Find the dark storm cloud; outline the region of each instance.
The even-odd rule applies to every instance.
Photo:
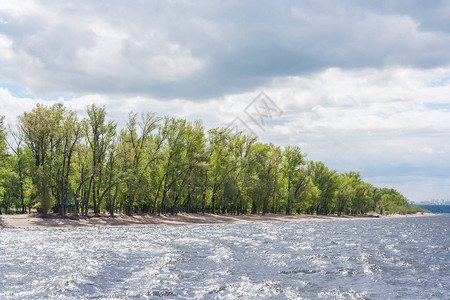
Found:
[[[0,63],[4,66],[0,72],[0,81],[22,85],[41,95],[69,92],[74,93],[143,94],[158,98],[183,98],[197,100],[245,91],[264,84],[275,77],[303,75],[321,71],[331,67],[350,69],[369,67],[377,68],[402,65],[419,68],[428,68],[450,64],[449,2],[399,1],[385,1],[372,4],[362,1],[281,1],[174,2],[160,1],[79,1],[68,3],[45,1],[24,9],[0,8],[0,33],[3,37],[4,55],[0,54]]]

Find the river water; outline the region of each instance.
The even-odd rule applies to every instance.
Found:
[[[381,299],[392,298],[413,299],[450,298],[450,214],[429,217],[346,221],[256,224],[125,227],[51,228],[40,227],[16,229],[0,229],[0,299],[34,299],[49,298],[72,299],[86,298],[115,299],[141,298],[226,299],[275,299],[330,298]]]

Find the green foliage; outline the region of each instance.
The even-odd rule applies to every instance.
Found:
[[[50,181],[51,179],[48,173],[45,171],[43,166],[38,166],[34,168],[35,189],[37,204],[44,214],[46,214],[53,204],[54,200],[51,196],[50,189]]]
[[[403,214],[415,211],[410,207],[408,203],[406,198],[394,189],[390,189],[384,188],[377,191],[380,196],[380,200],[377,207],[379,212],[382,214],[401,213]]]
[[[6,144],[7,133],[4,122],[5,116],[0,116],[0,159],[2,162],[5,158],[6,156],[6,152],[7,142]]]
[[[308,200],[317,200],[317,196],[316,192],[318,191],[312,183],[309,170],[307,169],[305,155],[303,154],[298,146],[287,146],[284,151],[282,156],[283,176],[286,181],[287,193],[285,208],[286,215],[292,213],[293,209],[297,207],[297,210],[307,210],[311,204]]]
[[[97,215],[102,212],[145,213],[207,212],[236,214],[259,213],[357,214],[375,211],[381,213],[406,213],[418,210],[409,206],[405,198],[393,189],[378,189],[363,181],[358,172],[339,174],[321,162],[308,161],[299,146],[288,146],[283,149],[275,145],[258,142],[256,138],[239,133],[235,134],[225,128],[213,128],[206,132],[201,122],[194,122],[168,117],[161,119],[150,113],[140,115],[130,113],[126,127],[117,130],[117,124],[108,120],[105,108],[92,105],[87,108],[87,117],[81,120],[76,113],[59,104],[48,106],[38,104],[35,108],[19,117],[19,129],[17,134],[12,134],[11,155],[6,152],[6,131],[4,127],[4,117],[0,118],[0,199],[5,207],[24,212],[34,207],[43,213],[52,210],[64,215],[68,212],[76,214],[93,212]]]
[[[4,201],[5,193],[5,189],[7,188],[5,183],[7,175],[6,164],[6,142],[7,134],[6,129],[4,125],[4,116],[0,116],[0,205],[5,202]],[[0,212],[1,214],[1,209]]]
[[[313,209],[319,214],[326,214],[330,213],[334,199],[335,193],[338,187],[338,176],[335,170],[331,170],[322,162],[310,162],[309,168],[311,176],[311,179],[315,186],[317,186],[319,193],[318,201],[314,203],[315,207]]]

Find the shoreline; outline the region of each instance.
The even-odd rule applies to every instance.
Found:
[[[99,217],[92,216],[86,217],[80,216],[80,219],[68,218],[62,218],[58,216],[49,216],[44,218],[35,214],[0,215],[0,228],[52,227],[86,227],[99,226],[104,227],[131,226],[186,225],[242,224],[269,223],[308,222],[339,221],[361,220],[382,219],[420,217],[433,216],[438,214],[428,213],[419,213],[407,215],[394,214],[392,215],[346,215],[341,216],[333,215],[274,215],[270,214],[266,215],[233,215],[193,214],[182,213],[175,215],[150,215],[146,214],[129,216],[124,214],[118,214],[112,217],[107,214],[103,214]]]

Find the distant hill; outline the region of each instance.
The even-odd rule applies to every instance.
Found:
[[[423,209],[425,209],[433,213],[450,213],[450,205],[418,205]]]

